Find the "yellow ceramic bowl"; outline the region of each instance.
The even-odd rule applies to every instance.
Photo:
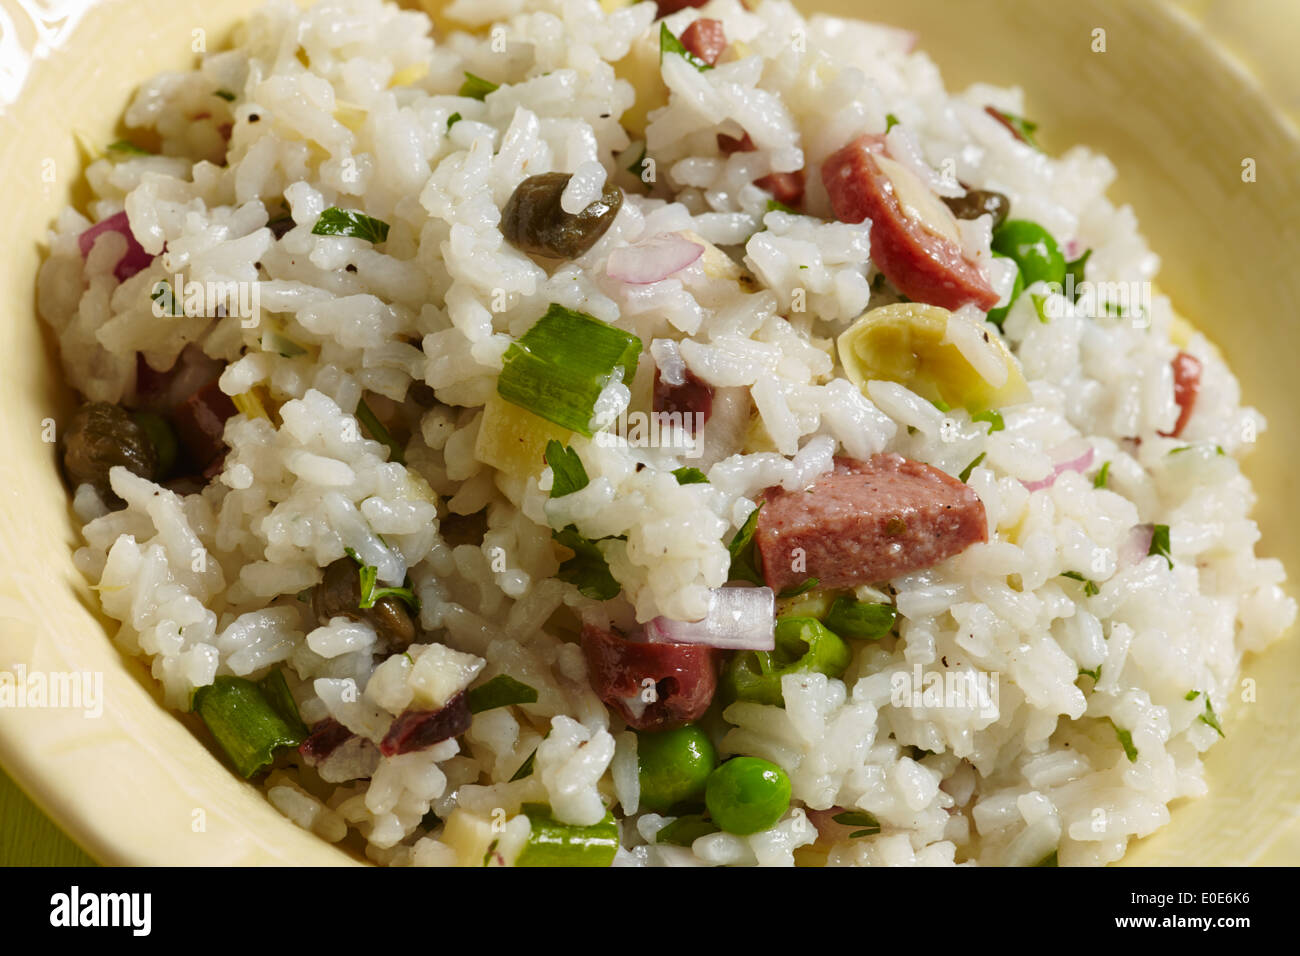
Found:
[[[78,536],[42,421],[68,411],[71,401],[35,316],[33,284],[47,227],[62,205],[82,198],[75,131],[95,142],[110,142],[134,87],[151,73],[189,65],[197,29],[213,50],[257,0],[112,0],[61,4],[57,15],[37,0],[0,0],[0,100],[17,99],[0,110],[0,192],[7,254],[0,261],[0,448],[0,669],[102,672],[105,710],[97,720],[69,710],[0,709],[0,763],[46,811],[95,857],[110,863],[343,863],[351,858],[284,820],[251,786],[239,780],[159,701],[145,668],[113,649],[93,594],[70,562]],[[1087,142],[1115,158],[1122,174],[1114,195],[1135,205],[1147,234],[1165,262],[1160,281],[1182,311],[1217,340],[1242,381],[1246,397],[1267,415],[1270,427],[1247,466],[1260,497],[1261,550],[1300,574],[1300,517],[1288,494],[1294,477],[1286,454],[1300,418],[1294,390],[1300,274],[1293,261],[1300,196],[1300,138],[1286,112],[1300,103],[1298,79],[1275,68],[1257,75],[1223,50],[1268,49],[1267,37],[1295,36],[1293,2],[1132,2],[1113,0],[801,0],[803,8],[872,17],[916,28],[952,87],[978,80],[1023,86],[1050,149]],[[1300,673],[1300,642],[1289,640],[1245,664],[1253,703],[1234,701],[1227,719],[1228,740],[1207,755],[1211,796],[1176,806],[1171,825],[1131,849],[1129,863],[1300,863],[1299,708],[1292,675]],[[1242,183],[1245,159],[1255,160],[1257,182]],[[1095,30],[1105,30],[1106,52],[1094,52]],[[76,6],[90,7],[83,17],[65,15]],[[40,51],[29,71],[23,52]]]

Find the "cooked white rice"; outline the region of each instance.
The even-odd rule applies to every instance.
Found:
[[[1034,394],[995,433],[892,382],[873,381],[864,394],[842,377],[831,342],[873,299],[868,226],[833,222],[816,170],[827,155],[895,115],[909,136],[890,147],[942,191],[944,168],[963,183],[1006,193],[1015,211],[1091,255],[1090,279],[1150,283],[1159,268],[1131,212],[1106,200],[1113,165],[1081,147],[1052,159],[1014,140],[983,106],[1021,112],[1020,91],[978,87],[950,96],[934,64],[898,30],[800,13],[785,0],[717,0],[666,18],[674,34],[702,14],[722,21],[743,54],[705,73],[670,55],[661,68],[669,95],[644,132],[667,201],[646,197],[626,169],[638,156],[619,116],[649,96],[614,66],[647,33],[658,51],[654,5],[573,0],[453,3],[445,13],[469,29],[433,39],[428,18],[373,0],[324,0],[304,12],[281,0],[241,26],[231,49],[145,83],[126,112],[127,126],[156,133],[165,155],[101,158],[86,170],[95,200],[59,216],[39,283],[41,313],[57,333],[67,381],[91,399],[118,402],[133,389],[137,352],[164,369],[192,342],[226,364],[224,392],[258,396],[269,412],[230,420],[224,469],[201,493],[181,496],[117,469],[112,487],[128,506],[109,512],[87,485],[75,493],[87,545],[76,553],[127,651],[147,658],[174,708],[220,674],[258,677],[282,663],[307,723],[328,717],[377,742],[421,678],[445,696],[479,677],[505,673],[538,689],[537,703],[480,714],[463,738],[392,758],[354,748],[316,770],[275,771],[264,783],[270,801],[295,823],[385,864],[481,864],[490,840],[507,863],[528,838],[522,802],[545,801],[561,821],[589,825],[612,807],[621,824],[620,864],[1033,864],[1055,850],[1061,864],[1105,864],[1168,821],[1170,801],[1205,793],[1200,754],[1220,737],[1202,717],[1209,697],[1231,741],[1239,660],[1282,636],[1296,615],[1279,562],[1254,556],[1253,490],[1237,465],[1264,426],[1211,344],[1179,321],[1158,293],[1143,320],[1084,317],[1062,299],[1061,314],[1044,324],[1023,295],[1003,329]],[[748,837],[714,833],[685,848],[653,843],[667,817],[638,811],[635,739],[592,693],[568,612],[592,603],[559,579],[551,529],[574,523],[587,537],[626,536],[603,547],[635,618],[699,619],[728,573],[727,541],[765,487],[805,488],[839,453],[861,458],[886,449],[957,474],[982,454],[968,481],[985,507],[991,539],[931,569],[893,580],[901,636],[858,643],[844,677],[786,676],[783,708],[740,702],[726,709],[720,751],[766,757],[789,772],[795,805],[777,826]],[[549,503],[550,471],[512,470],[488,450],[503,352],[555,301],[636,333],[647,346],[636,381],[608,395],[611,411],[647,405],[652,342],[677,341],[681,362],[718,391],[705,454],[573,438],[592,484]],[[611,180],[627,193],[614,225],[588,253],[549,272],[503,240],[500,210],[523,177],[551,170],[573,173],[563,207],[581,209]],[[296,598],[348,547],[394,586],[411,574],[426,635],[410,659],[376,660],[373,628],[340,618],[320,627]],[[608,280],[603,264],[618,247],[684,229],[728,249],[757,280],[742,286],[732,263],[705,257],[673,278],[638,287]],[[149,291],[177,273],[197,282],[259,283],[263,321],[154,316]],[[946,670],[989,678],[995,707],[895,699],[899,683]],[[153,265],[119,284],[120,236],[105,237],[83,262],[76,238],[92,223],[124,209]],[[1157,437],[1177,419],[1169,361],[1181,347],[1205,365],[1197,412],[1180,440]],[[312,235],[320,212],[338,204],[391,224],[384,253],[363,240]],[[1106,489],[1071,471],[1043,491],[1024,488],[1051,470],[1050,451],[1073,439],[1111,465]],[[361,433],[351,412],[362,395],[411,430],[402,465]],[[755,177],[808,168],[807,216],[768,211]],[[881,822],[881,834],[820,843],[808,811],[864,809]],[[1173,570],[1158,556],[1120,560],[1131,527],[1146,521],[1170,525]],[[487,510],[483,545],[448,545],[438,520]],[[270,202],[283,196],[297,225],[277,241],[267,226]],[[466,71],[503,84],[483,101],[456,95]],[[963,222],[964,248],[988,264],[989,229]],[[308,351],[290,358],[261,348],[268,326]],[[721,155],[715,136],[744,130],[758,149]],[[413,381],[430,385],[440,402],[429,410],[406,397]],[[711,481],[679,486],[671,469],[700,466]],[[1088,598],[1062,572],[1083,570],[1102,587]],[[986,271],[1001,293],[1011,281],[993,262]],[[1128,729],[1137,758],[1129,760],[1114,728]],[[508,782],[535,750],[535,772]]]

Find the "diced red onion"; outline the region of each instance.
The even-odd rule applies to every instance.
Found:
[[[661,617],[655,618],[646,625],[646,639],[653,642],[701,644],[723,649],[774,650],[775,600],[773,590],[765,587],[725,587],[712,590],[709,614],[702,621],[680,622]]]
[[[148,267],[155,258],[145,251],[136,240],[131,230],[126,212],[122,211],[90,227],[78,236],[78,244],[83,258],[88,256],[97,238],[105,232],[117,232],[123,235],[126,240],[126,252],[115,266],[114,275],[121,282]]]
[[[631,284],[648,284],[660,281],[691,265],[703,255],[704,247],[677,233],[669,233],[653,237],[637,244],[616,249],[610,254],[606,269],[608,275],[617,280]]]
[[[1137,565],[1149,555],[1154,533],[1154,525],[1150,523],[1135,525],[1130,531],[1128,536],[1120,548],[1117,558],[1117,566],[1121,569]]]
[[[1085,452],[1070,460],[1057,464],[1046,478],[1032,482],[1022,482],[1025,488],[1031,492],[1044,489],[1052,486],[1060,475],[1068,471],[1084,473],[1091,464],[1095,456],[1095,450],[1090,446]]]

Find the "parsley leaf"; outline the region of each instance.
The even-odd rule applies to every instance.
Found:
[[[471,713],[475,714],[502,707],[516,704],[535,703],[538,699],[538,690],[505,674],[500,674],[480,686],[470,689],[466,694],[466,702]]]
[[[761,559],[753,543],[759,511],[762,507],[761,503],[750,515],[728,545],[731,561],[728,580],[744,580],[761,586],[765,583],[760,569]]]
[[[810,577],[800,584],[791,586],[781,591],[777,596],[778,598],[787,599],[799,596],[815,588],[819,583],[819,579],[815,577]]]
[[[1128,760],[1133,763],[1137,762],[1139,751],[1133,744],[1131,732],[1120,728],[1108,717]]]
[[[986,457],[986,453],[982,452],[962,470],[958,477],[961,482],[966,483],[975,469]]]
[[[672,473],[681,485],[701,483],[708,483],[708,478],[700,469],[692,467],[683,467],[674,470]]]
[[[1060,576],[1084,583],[1084,594],[1089,597],[1094,596],[1099,593],[1099,586],[1096,582],[1089,579],[1079,572],[1073,571],[1062,572]]]
[[[560,564],[557,576],[561,580],[574,585],[584,596],[597,600],[608,600],[620,594],[621,587],[610,571],[607,561],[595,542],[581,535],[575,526],[569,525],[562,530],[552,532],[553,540],[574,551],[574,556]]]
[[[497,90],[500,86],[467,71],[464,72],[465,80],[457,93],[461,96],[484,101],[487,95]]]
[[[895,114],[891,113],[886,113],[886,128],[885,132],[888,133],[893,127],[901,122]]]
[[[775,211],[792,215],[800,215],[797,211],[786,204],[775,199],[768,199],[766,206],[766,212],[771,212]],[[801,266],[801,268],[806,268],[806,266]]]
[[[585,488],[589,483],[589,477],[576,451],[570,447],[562,445],[558,440],[552,439],[547,443],[545,454],[546,463],[551,467],[553,474],[553,483],[550,492],[550,498],[560,498]]]
[[[1094,488],[1103,488],[1107,487],[1108,478],[1108,474],[1111,463],[1109,460],[1102,464],[1100,469],[1094,478],[1093,483]]]
[[[228,102],[234,102],[236,98],[236,94],[235,93],[225,89],[221,89],[214,91],[216,96]]]
[[[831,817],[833,821],[844,826],[853,826],[863,828],[851,833],[848,837],[855,839],[864,836],[879,834],[881,830],[881,826],[876,818],[868,812],[857,810],[840,812]]]
[[[452,113],[448,118],[446,125],[446,130],[449,131],[458,122],[463,119],[462,114],[458,111]]]
[[[1167,561],[1169,570],[1173,570],[1174,564],[1170,552],[1170,529],[1168,525],[1156,524],[1153,528],[1152,537],[1148,555],[1159,555]]]
[[[666,23],[661,22],[660,39],[660,63],[662,64],[664,55],[669,53],[680,55],[699,71],[714,69],[711,65],[689,51],[682,43],[679,38],[670,31]]]
[[[312,229],[312,235],[359,238],[376,244],[386,241],[390,228],[389,224],[354,210],[346,210],[336,207],[330,207],[323,212]]]
[[[1005,423],[1002,415],[996,410],[988,409],[972,415],[972,422],[987,422],[991,425],[988,434],[1000,431],[1005,429]]]

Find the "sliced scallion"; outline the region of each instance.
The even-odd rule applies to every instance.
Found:
[[[499,85],[466,71],[464,75],[465,79],[458,92],[460,96],[484,101],[485,97],[498,89]]]
[[[193,698],[193,707],[237,770],[246,779],[271,763],[277,750],[282,747],[297,747],[306,736],[282,717],[263,689],[246,678],[221,675],[213,683],[198,689]]]
[[[617,824],[609,813],[599,822],[590,826],[579,826],[562,823],[553,816],[550,807],[544,804],[528,803],[521,808],[530,821],[531,829],[527,842],[516,860],[516,867],[607,867],[611,865],[617,852],[619,841]]]
[[[616,372],[621,372],[622,381],[631,383],[643,345],[637,337],[582,313],[552,303],[545,315],[506,351],[496,390],[502,398],[560,426],[588,437],[592,436],[591,422],[598,397]]]
[[[404,465],[404,456],[402,447],[390,434],[364,400],[358,402],[356,417],[372,439],[388,447],[390,451],[390,460]]]

